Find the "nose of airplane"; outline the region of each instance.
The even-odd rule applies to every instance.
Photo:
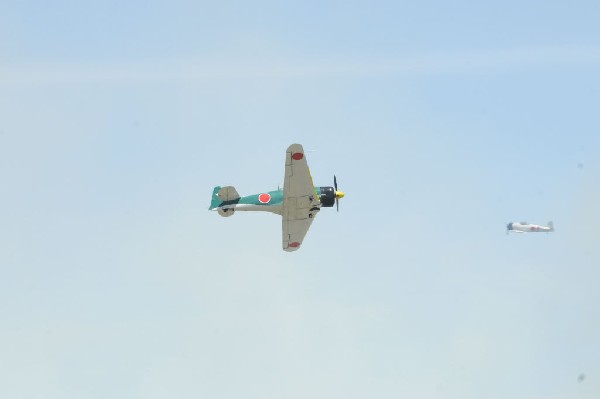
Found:
[[[342,191],[336,191],[336,198],[343,198],[345,195],[346,194]]]
[[[506,227],[507,227],[507,230],[512,230],[513,228],[513,223],[511,222],[512,223],[508,223]]]

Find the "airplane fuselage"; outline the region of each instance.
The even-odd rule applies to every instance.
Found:
[[[228,201],[224,201],[218,206],[209,210],[218,211],[221,216],[229,216],[236,211],[254,211],[276,213],[274,214],[282,215],[283,201],[284,194],[282,189],[266,192],[242,197]],[[321,191],[322,187],[315,187],[315,198],[320,199],[321,197],[317,193]],[[322,206],[332,206],[328,204],[318,204],[313,211],[319,211]],[[218,197],[218,192],[214,192],[213,196]],[[324,187],[322,188],[326,189],[329,187]]]
[[[220,187],[215,187],[213,194],[213,199],[215,206],[211,205],[210,210],[218,211],[221,216],[231,216],[237,211],[251,211],[268,212],[283,215],[284,190],[280,189],[272,191],[221,201],[219,195]],[[320,202],[310,210],[312,218],[312,213],[317,212],[323,207],[332,207],[336,201],[336,197],[340,198],[344,196],[343,192],[334,190],[334,187],[322,186],[314,186],[314,195],[309,198],[310,203],[315,199]]]
[[[218,211],[222,216],[226,216],[229,213],[233,214],[233,211],[252,211],[269,212],[281,215],[282,213],[283,197],[283,190],[279,189],[277,190],[246,196],[230,201],[225,201],[216,208],[212,209]]]

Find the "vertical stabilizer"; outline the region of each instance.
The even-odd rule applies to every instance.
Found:
[[[550,227],[550,231],[554,231],[554,226],[553,221],[549,221],[548,224],[549,229]]]
[[[211,199],[211,203],[209,209],[210,210],[212,210],[218,207],[223,202],[219,197],[218,195],[221,189],[221,187],[220,186],[216,186],[215,188],[214,186],[213,193]]]

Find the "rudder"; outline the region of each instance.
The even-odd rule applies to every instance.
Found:
[[[222,202],[218,195],[221,189],[221,186],[218,186],[214,187],[213,192],[211,199],[211,203],[209,209],[210,210],[217,208],[220,204],[221,206]]]

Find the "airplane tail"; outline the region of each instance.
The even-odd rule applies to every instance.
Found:
[[[214,187],[210,205],[209,210],[212,210],[219,207],[225,202],[230,201],[234,201],[240,198],[240,196],[236,190],[233,186],[227,186],[223,187],[219,186]]]
[[[553,221],[549,221],[548,223],[548,227],[549,227],[551,232],[555,231],[554,230],[554,226]]]

